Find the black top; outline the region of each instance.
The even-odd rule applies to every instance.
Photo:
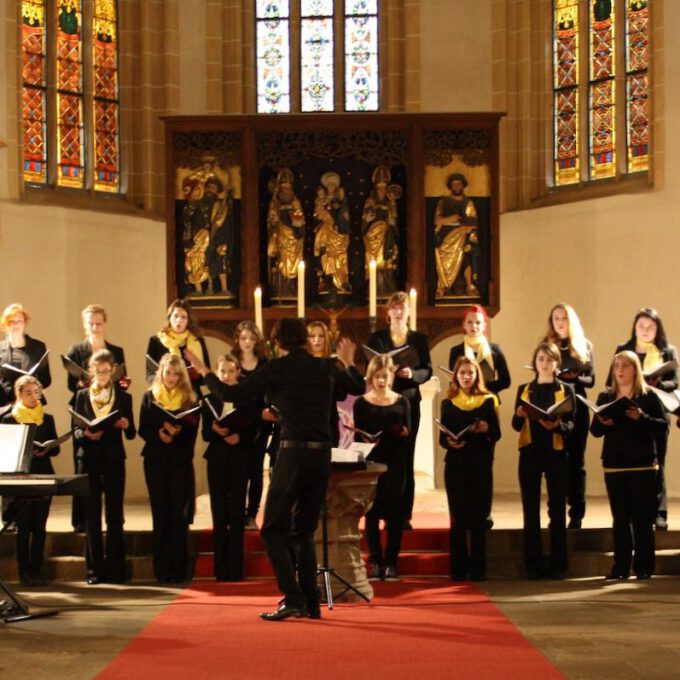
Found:
[[[98,455],[103,451],[125,458],[125,452],[122,439],[123,430],[114,427],[114,423],[120,418],[128,418],[129,426],[124,430],[126,439],[131,440],[137,435],[132,407],[132,397],[118,386],[114,384],[114,399],[111,411],[119,411],[103,427],[103,436],[98,440],[91,440],[85,436],[82,427],[74,426],[73,430],[75,443],[77,447],[76,457]],[[90,400],[89,388],[85,388],[78,391],[75,396],[75,403],[74,408],[75,412],[92,421],[96,416]]]
[[[159,438],[159,431],[163,426],[163,422],[172,420],[160,409],[154,405],[154,399],[151,390],[147,390],[144,394],[140,408],[139,435],[145,442],[141,456],[158,459],[162,459],[167,456],[182,458],[189,460],[193,458],[195,440],[197,435],[200,417],[197,413],[193,413],[178,421],[171,421],[172,425],[181,425],[181,429],[168,445]],[[183,408],[175,412],[187,410]]]
[[[54,469],[50,458],[58,455],[61,447],[57,446],[47,451],[45,455],[40,457],[32,456],[29,470],[29,474],[54,474]],[[56,430],[53,416],[44,412],[42,425],[37,426],[34,437],[34,441],[45,442],[57,438]],[[2,417],[1,422],[5,424],[14,424],[18,421],[9,413]]]
[[[642,411],[640,419],[636,421],[625,416],[615,419],[611,426],[604,425],[597,416],[592,419],[590,430],[594,437],[605,437],[601,457],[605,468],[625,468],[648,467],[656,464],[656,453],[655,434],[667,432],[668,425],[663,407],[657,395],[649,389],[646,393],[637,395],[634,399]],[[597,400],[598,405],[614,401],[617,395],[613,392],[601,392]]]
[[[494,365],[493,370],[486,361],[483,361],[480,367],[486,388],[491,392],[497,395],[501,391],[510,387],[511,380],[505,357],[499,345],[494,343],[489,343],[490,349]],[[456,360],[465,354],[464,343],[461,343],[451,348],[449,359],[449,370],[453,370]]]
[[[488,431],[484,433],[468,433],[464,439],[465,445],[459,449],[450,448],[448,442],[446,433],[440,431],[439,442],[446,449],[445,462],[487,463],[493,458],[494,443],[500,439],[501,433],[493,397],[490,394],[478,408],[467,410],[461,409],[454,404],[451,399],[445,399],[441,405],[441,423],[453,433],[458,433],[478,419],[484,421],[488,424]]]
[[[409,329],[404,344],[417,351],[418,359],[417,365],[411,367],[413,375],[411,379],[395,376],[393,390],[403,395],[411,401],[419,402],[421,398],[418,386],[429,380],[432,375],[432,369],[429,348],[427,338],[424,334]],[[389,327],[372,333],[366,345],[378,353],[385,353],[397,349],[392,340]]]
[[[254,397],[233,403],[233,408],[237,409],[238,417],[238,423],[229,429],[229,434],[239,434],[239,442],[235,444],[229,444],[217,433],[212,428],[215,418],[206,401],[209,400],[216,412],[221,413],[225,402],[212,394],[205,397],[201,413],[202,417],[202,438],[209,444],[204,455],[204,459],[210,459],[238,448],[246,448],[255,440],[257,421],[259,414],[258,404]]]
[[[404,455],[411,436],[411,418],[409,401],[401,394],[399,398],[393,405],[374,405],[362,396],[354,402],[354,426],[372,434],[382,431],[381,436],[369,455],[368,460],[386,464],[399,462]],[[407,437],[398,436],[404,425],[410,431]],[[355,440],[363,441],[360,433],[355,433]]]
[[[89,366],[89,361],[92,355],[92,348],[88,340],[72,345],[67,352],[67,357],[87,371]],[[122,348],[105,341],[105,349],[109,351],[112,355],[116,364],[120,365],[125,364],[124,352]],[[69,391],[75,394],[80,389],[78,385],[78,379],[67,372],[67,383]],[[76,400],[72,399],[71,404]]]
[[[592,343],[586,340],[588,351],[588,359],[585,363],[572,356],[569,350],[569,346],[557,345],[560,351],[561,359],[560,371],[576,372],[578,374],[573,378],[568,378],[560,376],[560,381],[570,384],[574,387],[576,393],[585,396],[587,388],[593,387],[595,380],[594,365]]]
[[[169,352],[156,335],[150,337],[147,349],[147,355],[157,363],[159,363],[162,357]],[[189,364],[184,357],[183,353],[187,346],[180,346],[179,350],[182,358],[187,367],[193,388],[197,395],[201,394],[198,389],[203,382],[202,378],[193,369],[189,369]],[[210,361],[206,343],[203,337],[197,337],[203,352],[203,362],[206,366],[210,366]],[[155,372],[147,369],[146,378],[148,383],[152,383]]]
[[[246,397],[266,394],[270,403],[280,411],[281,440],[324,442],[330,446],[332,441],[331,422],[331,410],[333,406],[334,384],[342,372],[335,363],[319,358],[312,357],[304,348],[294,348],[288,355],[272,360],[237,385],[228,387],[211,372],[205,378],[205,383],[214,394],[227,401],[235,401]]]
[[[516,411],[525,388],[529,385],[529,396],[528,401],[544,410],[555,404],[555,393],[562,387],[565,393],[565,399],[571,396],[573,407],[571,412],[561,415],[561,421],[559,427],[552,431],[545,428],[537,421],[530,420],[531,446],[535,447],[540,450],[553,450],[553,440],[552,435],[556,433],[566,436],[572,431],[574,424],[575,394],[572,386],[555,379],[549,383],[538,383],[536,379],[530,383],[518,386],[512,421],[512,428],[518,432],[522,430],[526,418],[517,416]]]
[[[25,346],[21,348],[12,348],[8,337],[0,343],[0,364],[8,364],[25,371],[33,367],[43,356],[47,350],[46,344],[25,334]],[[0,406],[14,401],[14,385],[20,375],[13,372],[2,370],[0,374]],[[45,390],[51,383],[51,376],[49,366],[49,355],[34,374]],[[46,403],[43,397],[42,403]]]
[[[661,376],[661,380],[655,386],[667,392],[672,392],[678,388],[678,379],[677,370],[671,370]],[[616,353],[628,350],[636,353],[640,360],[642,366],[646,354],[636,352],[636,343],[634,339],[617,346]],[[678,353],[676,347],[669,345],[661,351],[663,362],[674,360],[678,363]],[[606,384],[609,388],[612,384],[612,373],[610,369]]]

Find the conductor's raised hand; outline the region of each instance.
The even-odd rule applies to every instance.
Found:
[[[183,353],[184,358],[190,363],[193,368],[199,375],[204,376],[209,373],[209,368],[204,364],[202,360],[197,357],[193,352],[186,348]]]
[[[356,344],[346,337],[342,337],[338,343],[337,348],[337,355],[339,360],[343,363],[346,368],[354,365],[354,359],[356,348]]]

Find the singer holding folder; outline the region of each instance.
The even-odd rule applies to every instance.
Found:
[[[568,488],[568,454],[564,438],[573,430],[574,406],[574,392],[571,386],[561,382],[555,377],[561,361],[559,348],[552,343],[539,343],[533,355],[532,363],[536,376],[532,382],[519,386],[515,403],[515,413],[512,419],[512,427],[520,433],[518,446],[520,455],[518,472],[522,498],[523,520],[524,561],[529,580],[538,579],[547,575],[554,579],[563,579],[568,568],[566,529],[566,503]],[[543,563],[540,517],[541,479],[545,474],[548,496],[548,510],[550,521],[550,555],[549,566]],[[544,410],[564,401],[568,407],[565,412],[554,418],[530,418],[530,409],[522,405],[522,401]]]
[[[139,434],[145,442],[142,452],[145,476],[152,512],[154,573],[159,582],[181,583],[187,579],[188,528],[193,520],[194,500],[194,486],[193,455],[200,417],[195,395],[182,357],[169,353],[161,357],[158,369],[150,389],[143,396],[140,413]]]

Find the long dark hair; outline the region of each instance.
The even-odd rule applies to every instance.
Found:
[[[657,326],[657,330],[654,342],[658,349],[663,350],[668,347],[668,343],[664,327],[661,319],[657,310],[649,307],[642,307],[636,314],[633,324],[629,342],[635,344],[637,340],[635,328],[638,320],[642,317],[646,317],[655,322]]]
[[[176,298],[168,307],[166,315],[166,320],[162,327],[162,331],[167,332],[171,330],[170,317],[174,309],[178,308],[184,310],[187,314],[187,329],[194,335],[199,338],[202,337],[202,332],[196,320],[189,302],[180,298]]]

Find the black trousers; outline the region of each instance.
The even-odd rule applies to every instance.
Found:
[[[656,470],[605,473],[605,480],[613,521],[614,555],[615,569],[621,573],[627,574],[632,566],[636,574],[653,574],[655,565],[655,543],[653,526],[656,515]]]
[[[450,519],[450,574],[456,577],[481,576],[486,575],[486,519],[488,515],[488,504],[489,490],[492,484],[492,459],[485,461],[446,461],[444,473]],[[468,533],[470,545],[468,551]]]
[[[243,553],[244,515],[248,462],[250,450],[235,446],[226,451],[215,451],[207,463],[208,480],[213,526],[214,548],[214,574],[217,580],[237,581],[243,579]]]
[[[314,535],[325,496],[330,470],[331,449],[286,449],[279,449],[266,501],[264,519],[261,534],[277,579],[278,588],[283,594],[288,605],[295,607],[307,606],[311,609],[318,607],[319,595],[316,583],[316,571],[317,565]],[[294,564],[289,551],[292,544],[296,560],[299,582],[296,578]]]
[[[566,441],[568,453],[569,469],[568,501],[570,518],[579,520],[584,517],[586,508],[586,473],[584,465],[584,458],[590,422],[587,406],[579,402],[576,407],[576,416],[573,429]]]
[[[402,538],[405,507],[404,497],[408,466],[403,457],[395,455],[387,460],[376,461],[387,465],[387,469],[378,479],[375,498],[371,507],[365,516],[365,531],[369,552],[369,560],[372,564],[397,567]],[[380,518],[385,520],[386,546],[383,554],[379,525]]]
[[[31,499],[13,499],[9,505],[8,510],[9,519],[17,522],[16,547],[19,575],[40,575],[43,559],[44,549],[46,538],[46,523],[48,518],[51,502],[51,497],[42,497]]]
[[[144,471],[152,511],[153,533],[153,560],[155,577],[160,581],[174,581],[181,582],[187,578],[188,529],[193,499],[189,499],[193,486],[193,465],[190,459],[168,452],[168,456],[144,456]]]
[[[74,529],[82,530],[85,525],[85,510],[86,496],[72,496],[72,504],[71,523]],[[73,437],[71,439],[73,446],[73,454],[74,472],[79,475],[79,461],[77,456],[78,446]]]
[[[102,579],[114,582],[121,582],[125,580],[125,564],[126,556],[124,534],[124,518],[125,460],[119,452],[111,454],[106,451],[92,453],[88,452],[79,462],[78,473],[88,475],[90,490],[89,495],[85,497],[85,526],[86,538],[85,547],[86,565],[88,576],[96,576]],[[102,495],[104,499],[104,512],[106,524],[106,546],[104,547],[102,531]]]
[[[665,464],[668,440],[668,431],[655,434],[655,441],[657,452],[657,458],[659,466],[656,477],[656,499],[657,506],[655,515],[667,519],[667,497],[665,479]]]
[[[519,479],[521,491],[523,512],[523,522],[524,560],[527,571],[531,573],[541,573],[544,569],[541,534],[540,515],[541,487],[542,476],[545,476],[548,496],[548,513],[550,520],[550,552],[549,569],[552,574],[563,574],[568,568],[566,529],[566,503],[568,484],[568,456],[566,451],[541,451],[529,446],[520,450]]]
[[[416,441],[420,419],[420,399],[409,399],[411,414],[411,436],[408,440],[406,452],[405,469],[405,483],[403,497],[403,520],[410,520],[412,516],[415,492],[414,462]]]
[[[248,460],[247,479],[248,485],[246,515],[250,518],[255,518],[259,510],[263,491],[263,469],[267,440],[268,436],[260,433],[254,442],[249,453]]]

